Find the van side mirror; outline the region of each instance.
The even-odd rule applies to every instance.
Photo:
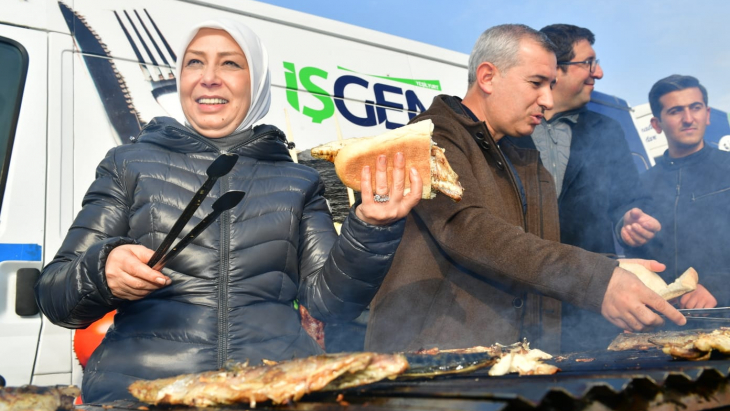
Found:
[[[33,316],[39,314],[39,308],[35,299],[34,286],[40,276],[40,270],[33,268],[22,268],[17,270],[16,277],[16,296],[15,311],[18,316]]]

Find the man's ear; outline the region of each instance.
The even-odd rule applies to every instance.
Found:
[[[711,110],[710,107],[708,107],[706,108],[707,112],[707,118],[706,125],[710,125]]]
[[[662,133],[662,129],[661,127],[660,120],[656,117],[652,117],[651,120],[651,125],[652,127],[655,131],[658,134]]]
[[[479,87],[484,93],[489,94],[493,93],[493,86],[492,82],[498,72],[497,67],[493,64],[489,62],[483,62],[477,67],[476,74],[476,82]]]

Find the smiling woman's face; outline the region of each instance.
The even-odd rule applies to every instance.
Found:
[[[248,112],[251,104],[251,94],[250,73],[247,59],[239,45],[225,30],[202,28],[190,43],[183,58],[180,79],[180,95],[183,112],[190,125],[200,134],[210,138],[217,138],[229,135],[240,125]]]

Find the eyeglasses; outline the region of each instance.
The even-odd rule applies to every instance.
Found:
[[[559,62],[556,64],[561,65],[573,65],[584,64],[588,65],[589,71],[592,75],[595,72],[596,68],[599,64],[599,60],[597,59],[591,59],[593,58],[583,61]]]

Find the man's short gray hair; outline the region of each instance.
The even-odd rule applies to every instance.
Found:
[[[483,32],[476,42],[470,55],[468,65],[468,86],[470,87],[476,82],[477,68],[482,62],[490,62],[503,72],[519,64],[519,49],[521,40],[526,38],[534,41],[545,50],[555,54],[556,48],[549,38],[543,33],[521,24],[505,24],[492,27]]]

